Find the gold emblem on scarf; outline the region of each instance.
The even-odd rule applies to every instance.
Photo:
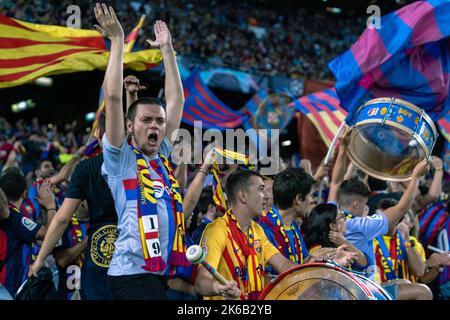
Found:
[[[118,237],[118,234],[116,225],[105,225],[97,230],[92,236],[91,240],[91,244],[90,251],[92,261],[98,266],[108,268],[109,266],[114,252],[115,246],[114,244]]]

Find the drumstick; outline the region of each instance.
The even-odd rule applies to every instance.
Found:
[[[446,253],[446,251],[440,249],[430,245],[428,245],[428,249],[429,249],[438,253]]]
[[[345,121],[343,121],[334,137],[328,150],[324,161],[325,166],[330,160],[332,152],[334,148],[335,143],[345,127],[346,124]]]
[[[214,268],[207,262],[204,259],[204,252],[202,248],[198,245],[191,245],[186,251],[186,257],[190,262],[194,264],[198,264],[201,263],[211,274],[215,279],[223,285],[228,285],[228,281]]]

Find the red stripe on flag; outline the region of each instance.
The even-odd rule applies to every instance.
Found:
[[[332,105],[337,109],[342,112],[346,114],[347,113],[340,105],[340,100],[334,97],[327,93],[322,91],[322,92],[313,93],[312,95],[316,97],[317,99],[324,100],[326,101]]]
[[[193,118],[190,114],[186,113],[186,110],[184,110],[183,113],[183,118],[184,118],[192,122],[193,124],[195,121],[199,121],[199,119]],[[211,126],[216,124],[205,122],[207,121],[203,121],[202,125],[206,125]]]
[[[200,120],[204,120],[208,121],[213,124],[223,126],[229,128],[233,128],[242,123],[242,121],[240,121],[240,119],[234,121],[220,122],[219,120],[211,118],[204,114],[198,110],[194,108],[190,108],[190,112],[191,112],[198,116]]]
[[[329,116],[333,122],[338,127],[341,125],[342,121],[340,120],[339,119],[334,112],[337,112],[331,110],[325,105],[319,102],[313,102],[322,109],[322,112],[326,112]]]
[[[102,37],[82,37],[76,38],[72,37],[64,38],[65,40],[55,42],[39,41],[23,38],[6,38],[0,37],[0,49],[12,49],[25,47],[30,46],[43,44],[54,45],[61,45],[61,44],[77,46],[81,46],[93,49],[95,48],[97,49],[106,50],[105,44]]]
[[[448,115],[445,116],[445,117],[438,120],[438,123],[441,128],[442,129],[446,131],[448,133],[450,133],[450,123],[448,119],[447,118]]]
[[[0,24],[11,26],[23,29],[34,32],[38,32],[38,31],[31,29],[21,24],[12,19],[2,15],[0,15]]]
[[[199,107],[202,109],[207,113],[211,114],[211,115],[224,120],[227,121],[232,120],[236,120],[234,119],[239,118],[241,117],[237,117],[235,114],[228,112],[224,113],[223,115],[215,111],[214,109],[210,108],[206,105],[204,103],[199,97],[195,97],[195,100]]]
[[[131,40],[135,40],[135,39],[137,36],[139,29],[138,31],[136,27],[135,29],[132,30],[128,35],[125,40],[125,43],[129,43]]]
[[[215,107],[221,112],[225,113],[229,113],[229,111],[227,110],[215,101],[206,93],[204,88],[202,86],[198,77],[195,80],[194,84],[197,89],[203,97],[209,103]]]
[[[61,61],[53,61],[37,68],[30,70],[19,72],[14,73],[0,76],[0,82],[4,82],[13,81],[17,80],[25,76],[33,73],[39,70],[49,66],[57,64],[63,62]]]
[[[314,118],[318,121],[320,129],[324,132],[327,137],[331,140],[334,138],[334,135],[327,126],[323,119],[315,107],[310,103],[305,101],[306,102],[302,103],[307,110],[311,113]]]
[[[98,51],[95,49],[84,48],[80,49],[71,49],[67,50],[57,53],[47,55],[30,57],[17,59],[0,59],[0,68],[6,68],[4,69],[22,67],[40,63],[44,63],[51,62],[57,59],[62,58],[66,56],[74,53],[92,51]]]

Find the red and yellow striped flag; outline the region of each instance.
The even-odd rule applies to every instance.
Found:
[[[219,164],[214,160],[211,170],[213,177],[212,185],[213,187],[213,200],[219,210],[226,211],[227,207],[226,196],[221,185],[219,174],[220,174]],[[244,154],[229,150],[220,148],[221,147],[215,147],[215,152],[224,158],[231,159],[237,161],[241,165],[250,170],[253,170],[254,166],[249,164],[249,157]]]
[[[106,69],[109,54],[102,35],[97,31],[77,29],[55,26],[28,23],[0,15],[0,88],[12,87],[26,83],[42,76],[83,71],[89,71],[95,69]],[[144,71],[159,64],[162,60],[161,52],[155,49],[124,53],[124,62],[125,66],[137,71]]]
[[[125,39],[125,44],[124,52],[131,52],[133,48],[137,38],[139,32],[142,27],[146,17],[145,15],[142,15],[138,23],[134,29],[129,33]]]

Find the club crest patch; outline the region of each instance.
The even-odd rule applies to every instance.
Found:
[[[91,240],[90,253],[92,261],[98,266],[108,268],[110,264],[114,252],[115,246],[114,244],[118,237],[118,233],[116,225],[105,225],[97,230],[92,236]]]

